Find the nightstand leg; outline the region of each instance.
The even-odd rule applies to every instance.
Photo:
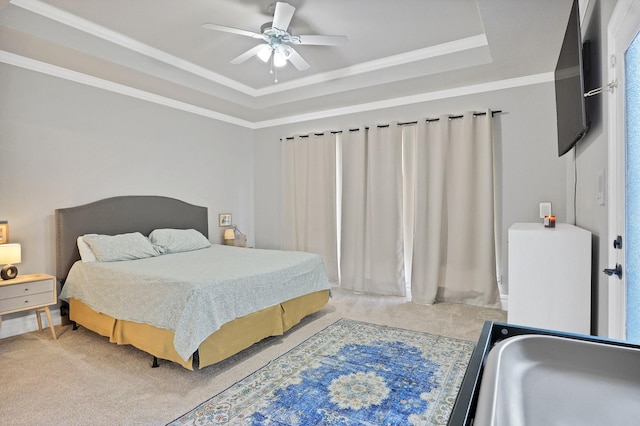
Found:
[[[36,315],[38,326],[38,330],[41,331],[42,331],[42,325],[40,313],[41,311],[40,309],[36,309]]]
[[[54,324],[53,324],[49,308],[48,306],[44,308],[50,327],[51,332],[54,340],[57,340],[56,332],[55,331]]]
[[[36,310],[37,319],[38,319],[39,330],[42,331],[42,327],[40,315],[40,312],[43,311],[45,312],[47,319],[49,323],[49,327],[50,329],[54,340],[57,340],[57,336],[55,330],[52,320],[49,308],[48,306],[43,308]]]

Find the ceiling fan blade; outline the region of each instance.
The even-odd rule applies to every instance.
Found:
[[[306,70],[310,68],[310,66],[303,57],[296,52],[293,48],[289,46],[290,51],[288,57],[287,56],[288,61],[292,63],[294,67],[300,71],[302,71]]]
[[[281,2],[277,2],[275,7],[274,18],[273,17],[272,27],[285,31],[287,31],[288,28],[294,13],[296,9],[292,6],[287,3]]]
[[[231,61],[232,64],[239,64],[244,62],[250,58],[255,55],[262,49],[265,44],[260,44],[256,46],[243,53],[237,57],[232,60]]]
[[[344,44],[348,42],[348,37],[340,35],[336,36],[320,35],[299,35],[294,39],[292,39],[292,44],[317,45],[336,46]]]
[[[245,30],[235,28],[216,24],[207,22],[202,24],[202,28],[235,34],[256,38],[262,38],[262,35],[260,34]]]

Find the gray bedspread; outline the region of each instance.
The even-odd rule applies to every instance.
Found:
[[[174,344],[176,350],[183,359],[187,360],[207,337],[229,321],[302,295],[329,288],[327,276],[320,256],[308,253],[239,248],[212,244],[209,248],[189,252],[170,254],[144,259],[115,262],[76,262],[71,269],[60,296],[64,301],[74,297],[95,310],[118,319],[144,323],[174,331],[175,335]]]

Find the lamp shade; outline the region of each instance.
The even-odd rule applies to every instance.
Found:
[[[21,262],[21,245],[16,243],[11,244],[0,244],[0,264],[15,264]]]
[[[224,239],[229,240],[231,240],[235,239],[235,234],[234,229],[226,229],[224,233]]]
[[[276,51],[274,54],[274,63],[273,61],[274,66],[278,67],[282,67],[286,65],[287,63],[287,58],[282,52]]]
[[[272,49],[270,45],[264,44],[258,52],[257,55],[263,62],[267,63],[271,57],[272,51]]]

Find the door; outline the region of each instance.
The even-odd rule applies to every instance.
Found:
[[[640,114],[640,30],[640,0],[621,0],[617,4],[609,24],[609,81],[618,81],[618,86],[609,97],[608,105],[609,113],[609,165],[611,178],[609,212],[609,235],[612,241],[609,247],[609,260],[611,269],[620,264],[621,274],[613,274],[609,279],[609,337],[627,340],[640,343],[640,123],[637,118]],[[614,243],[617,236],[621,237]]]

